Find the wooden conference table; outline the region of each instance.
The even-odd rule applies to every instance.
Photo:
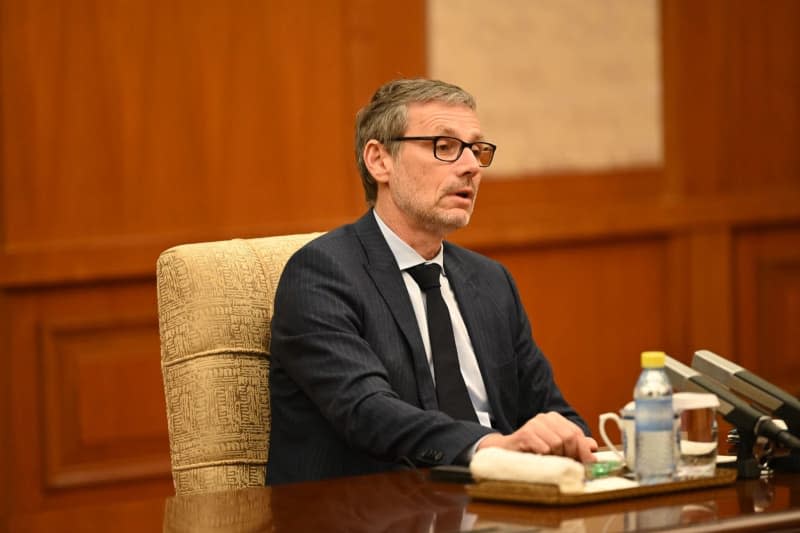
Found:
[[[9,532],[38,531],[91,531],[240,532],[272,531],[281,532],[330,531],[364,532],[465,531],[497,532],[566,531],[606,532],[663,529],[697,531],[800,531],[800,474],[777,474],[770,480],[747,480],[720,487],[568,507],[486,502],[470,499],[463,485],[430,481],[429,471],[421,470],[364,476],[273,487],[255,488],[203,495],[175,497],[45,511],[34,514],[12,516],[6,525]]]

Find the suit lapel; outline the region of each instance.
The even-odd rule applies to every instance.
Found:
[[[394,257],[373,216],[371,210],[355,223],[356,232],[366,253],[367,259],[364,268],[383,298],[410,347],[421,406],[426,409],[437,409],[437,404],[434,386],[417,321],[406,288]]]

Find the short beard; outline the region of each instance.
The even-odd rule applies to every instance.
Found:
[[[411,216],[413,220],[429,233],[436,235],[444,236],[454,231],[467,226],[471,219],[472,212],[460,211],[457,213],[451,213],[441,210],[429,210],[421,209],[413,202],[406,202],[404,197],[395,197],[395,202],[401,210]]]

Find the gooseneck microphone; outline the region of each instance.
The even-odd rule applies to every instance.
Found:
[[[773,422],[770,416],[755,408],[715,380],[668,356],[665,362],[666,371],[674,387],[679,389],[713,393],[718,397],[720,405],[718,410],[724,419],[741,431],[751,432],[755,435],[767,437],[773,441],[793,450],[800,450],[800,440],[789,432]]]
[[[692,368],[716,380],[729,389],[767,409],[774,417],[782,420],[787,424],[789,431],[796,436],[800,436],[800,400],[777,386],[748,371],[744,368],[708,350],[699,350],[694,353]]]

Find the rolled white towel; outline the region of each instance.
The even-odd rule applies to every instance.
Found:
[[[544,455],[511,451],[500,448],[485,448],[476,452],[470,464],[470,471],[476,480],[482,479],[546,484],[557,485],[561,493],[580,493],[584,491],[585,470],[582,464],[572,459],[560,456]]]

